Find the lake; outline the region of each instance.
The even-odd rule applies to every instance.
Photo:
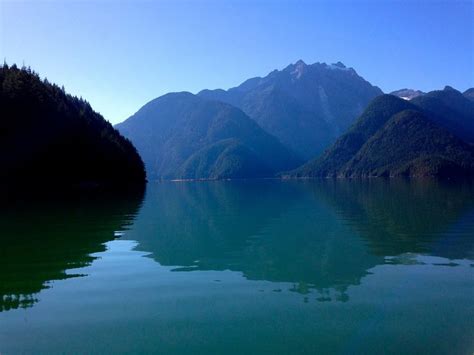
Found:
[[[60,199],[37,199],[3,204],[0,221],[0,354],[109,353],[211,354],[351,354],[355,353],[430,354],[472,354],[474,350],[474,184],[395,180],[337,181],[260,181],[173,182],[149,183],[144,193]]]

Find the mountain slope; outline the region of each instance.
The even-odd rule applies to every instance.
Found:
[[[260,125],[265,130],[279,139],[282,143],[295,151],[305,158],[313,157],[335,140],[338,135],[346,130],[369,102],[375,97],[383,93],[380,89],[371,85],[356,73],[354,69],[345,67],[342,63],[328,65],[324,63],[316,63],[308,66],[301,60],[280,71],[276,70],[262,78],[258,77],[247,80],[239,86],[228,90],[203,90],[198,95],[205,98],[226,102],[240,108]]]
[[[345,166],[342,172],[344,176],[449,176],[467,175],[474,172],[474,149],[464,142],[434,123],[421,112],[412,110],[404,110],[391,118],[375,135],[371,137],[351,160]]]
[[[439,124],[439,117],[433,118],[429,112],[424,110],[420,107],[391,95],[383,95],[373,100],[354,125],[329,148],[322,156],[311,161],[287,175],[289,177],[356,177],[383,176],[447,176],[470,175],[474,174],[474,147],[458,137]]]
[[[470,88],[466,90],[463,94],[465,97],[473,101],[474,101],[474,88]]]
[[[0,70],[0,166],[0,181],[10,183],[19,183],[23,182],[53,185],[68,185],[97,184],[102,185],[138,183],[145,183],[145,173],[143,163],[132,144],[121,135],[83,100],[67,94],[57,86],[41,80],[38,75],[27,69],[19,69],[15,66],[9,67],[5,64]]]
[[[443,90],[438,90],[427,93],[426,95],[420,96],[412,100],[412,103],[429,113],[431,119],[443,127],[449,130],[456,135],[470,143],[474,143],[474,102],[465,97],[462,93],[448,86]]]
[[[277,139],[264,131],[252,120],[240,110],[226,103],[206,100],[192,94],[183,92],[167,94],[152,101],[144,106],[134,115],[116,127],[135,144],[145,162],[147,170],[152,178],[176,179],[185,178],[208,179],[255,177],[269,177],[284,168],[295,167],[301,162],[296,155],[283,146]]]
[[[413,105],[406,101],[391,95],[384,95],[376,98],[370,103],[364,112],[346,134],[342,135],[322,156],[305,164],[294,172],[295,176],[307,177],[316,176],[333,176],[337,175],[342,166],[350,160],[361,148],[368,139],[395,114],[406,109],[413,108]]]

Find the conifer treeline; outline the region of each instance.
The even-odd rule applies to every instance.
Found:
[[[67,94],[63,88],[51,83],[46,79],[42,80],[37,73],[26,67],[19,68],[15,65],[9,66],[5,63],[0,69],[0,163],[2,167],[0,171],[0,180],[11,182],[38,182],[52,184],[98,184],[102,185],[128,182],[132,183],[145,181],[144,166],[136,150],[128,139],[123,137],[99,114],[93,110],[88,102],[80,98]]]

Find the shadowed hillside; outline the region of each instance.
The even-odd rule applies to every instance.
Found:
[[[52,186],[91,185],[119,185],[145,183],[145,173],[143,164],[137,152],[131,143],[117,132],[100,114],[96,113],[86,101],[65,93],[64,89],[41,79],[37,74],[28,69],[19,69],[15,66],[9,67],[5,64],[0,70],[0,166],[0,182],[9,184],[23,182]]]

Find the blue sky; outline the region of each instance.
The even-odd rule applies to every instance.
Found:
[[[461,90],[474,86],[474,1],[415,1],[405,0],[393,1],[373,0],[369,1],[225,0],[172,0],[150,1],[88,0],[11,1],[0,0],[0,54],[8,63],[27,64],[49,80],[66,87],[67,92],[86,98],[110,122],[117,123],[125,119],[151,99],[171,91],[198,91],[204,88],[230,88],[250,77],[265,75],[275,68],[280,69],[301,58],[307,63],[340,61],[353,68],[366,79],[386,92],[405,87],[430,90],[450,85]]]

